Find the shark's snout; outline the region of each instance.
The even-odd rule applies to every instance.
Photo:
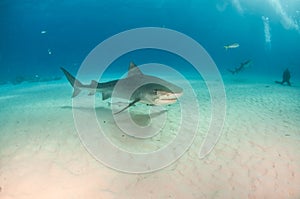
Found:
[[[170,104],[175,103],[178,99],[178,98],[182,96],[183,92],[182,91],[174,93],[175,92],[168,92],[162,91],[158,91],[157,94],[158,98],[156,100],[155,98],[155,103],[159,105],[160,104]]]

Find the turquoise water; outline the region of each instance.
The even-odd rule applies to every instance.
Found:
[[[115,1],[93,0],[38,0],[0,0],[0,198],[48,199],[59,198],[103,198],[108,199],[157,198],[218,199],[245,198],[299,198],[300,170],[300,94],[299,90],[300,84],[300,0],[142,0]],[[125,77],[131,60],[135,63],[145,75],[153,75],[182,88],[184,92],[171,93],[166,89],[146,88],[129,100],[124,97],[128,93],[135,93],[134,86],[147,78],[138,72],[116,87],[123,97],[103,100],[100,92],[92,95],[93,90],[78,86],[82,91],[77,97],[71,98],[73,90],[60,68],[64,68],[86,85],[90,84],[91,80],[99,80],[98,72],[107,67],[99,81],[103,82]],[[287,67],[291,74],[291,87],[273,83],[281,80],[283,72]],[[160,103],[177,99],[176,103],[153,106],[146,97],[160,94]],[[245,66],[240,72],[233,74],[229,70],[237,70]],[[125,110],[128,103],[137,102]],[[128,37],[123,36],[129,33],[135,33]],[[109,88],[104,91],[109,96]],[[209,55],[216,65],[210,62]],[[178,52],[186,56],[181,57]]]
[[[24,76],[28,78],[38,75],[45,77],[62,76],[59,67],[63,66],[75,73],[89,52],[101,42],[118,33],[131,29],[143,27],[162,27],[178,31],[194,39],[205,48],[217,65],[222,74],[227,75],[227,69],[237,67],[241,63],[249,59],[253,61],[252,68],[244,72],[253,75],[267,75],[281,78],[282,71],[286,68],[290,69],[292,76],[292,81],[299,81],[300,71],[299,67],[300,35],[300,2],[295,0],[282,1],[278,0],[258,1],[235,0],[229,1],[222,0],[204,1],[189,0],[185,1],[156,0],[134,1],[98,1],[94,0],[82,1],[73,1],[69,0],[61,1],[15,1],[3,0],[0,4],[0,23],[1,27],[0,38],[0,76],[1,82],[14,81],[16,77]],[[185,65],[189,65],[176,56],[166,56],[167,52],[144,50],[132,52],[117,59],[110,70],[119,72],[121,66],[127,67],[129,61],[134,60],[138,65],[146,63],[163,63],[180,70]],[[223,46],[238,42],[239,48],[226,50]],[[194,72],[192,66],[187,66],[184,71]],[[267,29],[263,23],[267,21]]]

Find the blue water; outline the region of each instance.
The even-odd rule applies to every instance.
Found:
[[[73,72],[77,71],[84,59],[93,48],[106,39],[120,32],[134,28],[147,27],[163,27],[178,31],[192,38],[202,45],[214,60],[222,74],[228,74],[227,68],[237,67],[241,62],[251,59],[253,63],[251,69],[242,73],[278,76],[279,79],[283,70],[288,67],[292,74],[292,81],[297,82],[300,76],[300,61],[299,57],[300,47],[300,1],[286,0],[265,1],[241,0],[230,1],[222,0],[203,1],[189,0],[182,1],[166,0],[147,0],[105,1],[89,0],[85,1],[71,0],[49,0],[31,1],[1,0],[0,5],[0,79],[5,82],[18,76],[26,76],[39,75],[43,76],[62,75],[59,67],[64,66]],[[148,49],[148,50],[132,52],[115,61],[118,65],[124,65],[127,69],[128,62],[132,60],[139,64],[152,62],[168,64],[175,63],[186,63],[182,59],[167,53]],[[262,16],[268,17],[271,37],[270,42],[266,43]],[[239,48],[226,51],[222,46],[236,42],[240,44]],[[184,69],[193,71],[191,66]],[[175,64],[175,68],[180,68],[180,64]]]

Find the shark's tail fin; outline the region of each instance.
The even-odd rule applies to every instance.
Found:
[[[65,69],[61,67],[61,69],[70,83],[74,89],[72,97],[76,97],[81,91],[79,87],[82,87],[83,85],[82,83],[73,76]]]

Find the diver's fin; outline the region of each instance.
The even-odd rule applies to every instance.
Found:
[[[131,61],[129,66],[128,73],[127,77],[128,75],[128,77],[136,75],[143,75],[143,74],[139,68],[132,62]]]
[[[275,83],[279,84],[283,84],[283,82],[281,81],[275,81]]]
[[[122,112],[132,106],[136,103],[140,101],[140,99],[135,99],[134,101],[130,103],[125,107],[119,111],[115,113],[114,114],[114,115]]]
[[[81,91],[79,87],[82,87],[83,85],[82,83],[73,76],[65,69],[61,67],[61,69],[70,83],[74,89],[72,97],[76,97]]]

